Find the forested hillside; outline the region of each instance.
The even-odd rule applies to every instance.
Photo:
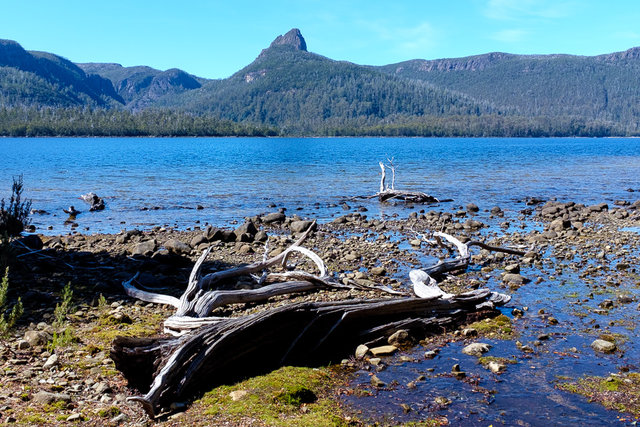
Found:
[[[0,135],[273,135],[536,136],[599,136],[640,134],[640,48],[592,57],[561,55],[536,56],[493,53],[463,58],[432,60],[415,60],[379,67],[365,66],[330,59],[310,52],[300,30],[294,29],[279,37],[250,64],[227,79],[211,80],[194,76],[176,68],[164,71],[145,66],[125,67],[118,64],[98,63],[77,64],[53,54],[25,51],[16,41],[0,40]]]
[[[571,116],[594,120],[613,121],[633,132],[637,132],[640,115],[640,48],[636,48],[620,53],[590,57],[563,55],[531,56],[496,53],[465,58],[433,61],[415,60],[379,68],[390,74],[422,81],[514,110],[522,116]]]

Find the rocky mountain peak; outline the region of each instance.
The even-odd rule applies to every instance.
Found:
[[[286,45],[294,47],[296,50],[307,51],[306,43],[299,29],[295,28],[283,35],[280,35],[271,43],[270,48],[278,45]]]

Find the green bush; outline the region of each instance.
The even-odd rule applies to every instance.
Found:
[[[23,183],[23,178],[21,174],[19,177],[13,179],[12,190],[12,194],[7,205],[4,198],[0,201],[0,236],[2,236],[3,240],[20,235],[20,234],[29,223],[29,215],[31,207],[31,201],[22,201]]]
[[[5,318],[5,315],[8,310],[7,299],[9,284],[9,268],[6,269],[0,285],[0,335],[6,335],[11,329],[24,312],[22,303],[20,297],[9,313],[8,317]]]

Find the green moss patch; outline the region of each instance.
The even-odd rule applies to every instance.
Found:
[[[513,338],[513,333],[512,322],[510,318],[504,315],[499,315],[499,316],[482,320],[471,324],[468,328],[477,330],[479,335],[485,336],[490,338],[505,339],[509,339]]]
[[[621,412],[629,413],[637,419],[640,418],[640,373],[627,373],[629,374],[612,375],[608,377],[585,377],[575,382],[564,382],[557,385],[559,389],[585,396],[592,402],[600,403],[608,409],[612,409]]]
[[[287,426],[341,426],[349,424],[349,418],[344,416],[337,402],[333,397],[331,390],[337,388],[339,381],[332,370],[328,368],[318,369],[295,367],[283,367],[266,375],[251,378],[231,386],[219,386],[194,403],[188,412],[181,417],[181,421],[198,424],[217,423]]]

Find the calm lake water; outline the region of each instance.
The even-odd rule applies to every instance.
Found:
[[[515,202],[530,196],[593,203],[631,197],[627,189],[640,190],[640,139],[487,139],[357,138],[272,139],[250,138],[43,138],[20,139],[0,138],[0,150],[3,166],[0,170],[0,198],[9,196],[12,176],[24,174],[25,196],[33,200],[33,208],[47,211],[50,215],[35,215],[33,221],[41,233],[57,234],[71,231],[61,210],[73,204],[81,212],[89,209],[77,196],[92,191],[105,199],[108,210],[93,213],[85,212],[77,217],[80,232],[116,232],[124,228],[148,228],[159,225],[183,228],[206,223],[225,226],[234,220],[283,207],[287,212],[327,220],[345,212],[337,205],[350,196],[375,194],[379,186],[379,161],[393,157],[397,168],[397,188],[420,190],[442,199],[454,199],[446,208],[475,201],[483,210],[497,204],[506,209],[515,208]],[[366,205],[369,216],[394,213],[394,209],[387,207],[381,213],[378,202],[350,202],[351,206]]]

